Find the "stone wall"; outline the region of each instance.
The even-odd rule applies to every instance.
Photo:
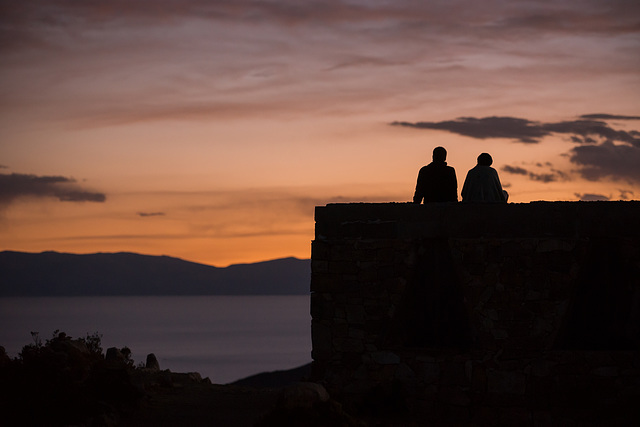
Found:
[[[640,415],[640,202],[539,202],[527,204],[334,204],[316,208],[316,235],[312,245],[311,312],[312,316],[313,368],[315,380],[322,381],[333,395],[370,411],[403,410],[423,416],[423,420],[488,424],[563,425],[625,422]]]

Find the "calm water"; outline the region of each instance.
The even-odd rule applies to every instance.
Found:
[[[176,372],[198,372],[215,383],[223,384],[261,372],[293,368],[311,362],[311,348],[309,302],[309,296],[188,296],[184,297],[64,297],[30,298],[0,298],[0,345],[4,346],[11,357],[15,357],[23,346],[33,342],[29,331],[38,331],[43,340],[51,338],[53,331],[58,329],[75,338],[95,332],[102,334],[102,348],[129,346],[136,364],[145,360],[148,353],[155,353],[162,369],[169,369]]]

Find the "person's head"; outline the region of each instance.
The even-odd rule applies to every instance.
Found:
[[[491,166],[493,161],[491,155],[487,153],[482,153],[478,156],[477,161],[478,165],[489,166]]]
[[[433,151],[433,155],[432,157],[434,162],[442,162],[446,161],[447,152],[446,151],[444,147],[435,147]]]

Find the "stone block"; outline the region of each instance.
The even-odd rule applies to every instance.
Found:
[[[311,244],[311,256],[312,260],[328,260],[328,253],[330,245],[325,241],[314,240]]]
[[[487,389],[489,393],[522,395],[525,393],[526,383],[526,377],[524,373],[515,371],[504,371],[492,369],[487,370]]]
[[[466,407],[470,405],[471,399],[468,392],[461,387],[451,386],[446,386],[440,388],[438,395],[438,399],[441,403],[457,406]]]
[[[362,340],[365,338],[365,331],[361,328],[350,326],[349,325],[347,335],[349,338],[353,338],[357,339]]]
[[[327,320],[332,320],[335,316],[335,312],[333,302],[329,299],[330,297],[326,294],[316,293],[312,293],[310,297],[310,312],[313,319],[320,320],[322,319]]]
[[[408,365],[404,363],[400,363],[395,371],[394,378],[402,382],[413,382],[417,380],[416,374]]]
[[[399,364],[401,360],[399,356],[395,353],[387,351],[381,351],[383,352],[378,352],[371,354],[371,358],[375,363],[383,365],[395,365]]]
[[[535,251],[539,253],[548,252],[567,251],[571,251],[576,247],[575,241],[571,241],[558,239],[544,239],[539,241]]]
[[[352,323],[363,324],[367,316],[363,304],[351,304],[346,307],[346,312],[347,322]]]
[[[435,361],[428,361],[422,362],[418,361],[419,367],[418,375],[424,382],[428,384],[432,384],[439,383],[440,377],[441,372],[439,363]]]
[[[327,272],[334,274],[341,275],[349,275],[357,277],[359,270],[357,265],[355,262],[345,261],[329,261],[327,267]]]
[[[323,360],[330,359],[333,355],[331,327],[316,320],[312,320],[311,328],[312,334],[312,356],[314,360]]]
[[[334,351],[338,353],[362,353],[364,350],[364,344],[362,339],[351,338],[347,337],[342,338],[340,337],[334,337],[332,341]]]
[[[328,261],[324,260],[318,260],[312,259],[311,266],[312,276],[313,274],[322,273],[328,273],[329,271],[329,266]]]
[[[440,381],[442,385],[449,386],[469,386],[469,379],[467,378],[466,371],[465,363],[461,361],[446,361],[440,363],[440,367],[441,371],[440,376]]]
[[[596,368],[592,371],[594,375],[601,377],[617,377],[619,374],[619,370],[617,366],[602,366],[604,367],[600,367]]]

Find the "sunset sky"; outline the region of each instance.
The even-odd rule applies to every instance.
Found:
[[[124,251],[171,256],[218,266],[293,256],[309,259],[314,226],[314,206],[335,202],[403,202],[411,200],[419,168],[430,161],[432,149],[440,144],[448,149],[448,164],[456,169],[459,188],[480,152],[489,152],[513,203],[541,200],[640,200],[640,3],[636,0],[552,0],[548,1],[476,0],[307,0],[114,0],[110,1],[0,0],[0,250],[88,253]]]

